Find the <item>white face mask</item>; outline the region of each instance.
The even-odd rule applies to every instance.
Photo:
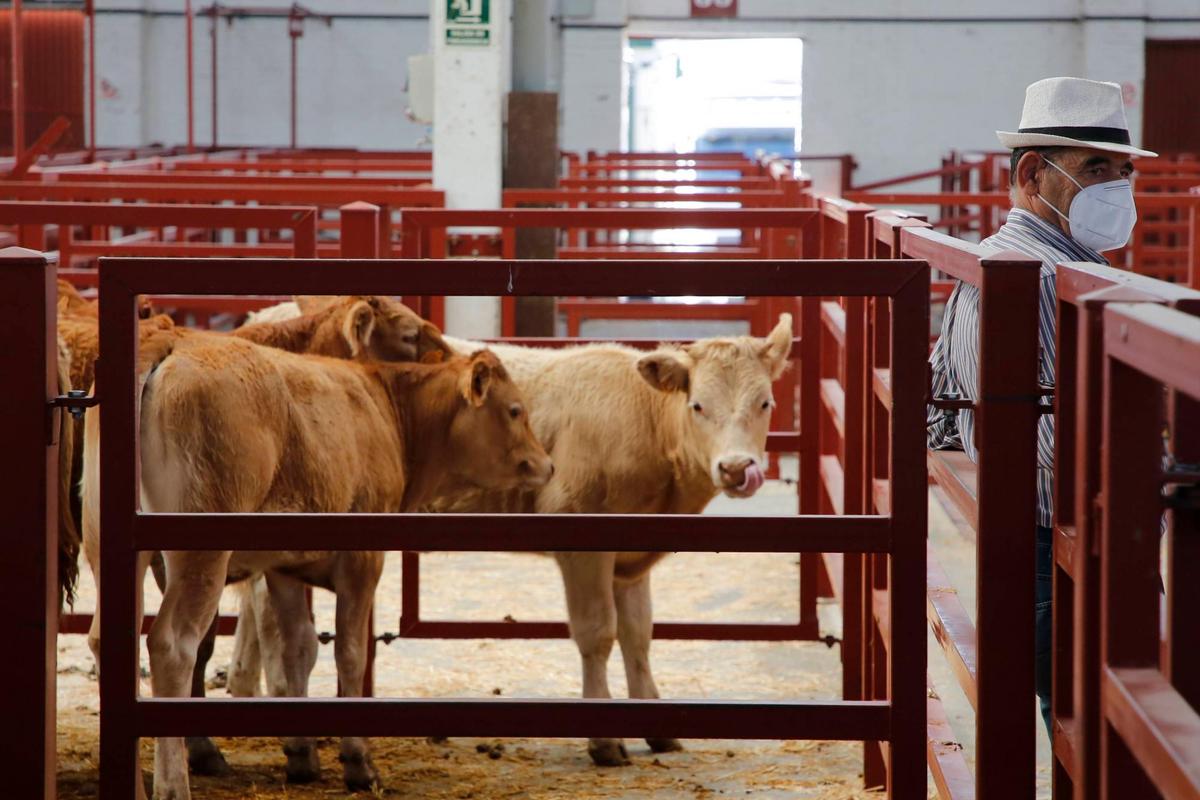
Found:
[[[1123,247],[1128,241],[1137,220],[1137,215],[1130,181],[1125,178],[1084,187],[1063,169],[1048,159],[1042,159],[1081,188],[1071,202],[1068,217],[1038,194],[1038,198],[1062,218],[1068,220],[1071,237],[1082,245],[1098,252],[1103,252]]]

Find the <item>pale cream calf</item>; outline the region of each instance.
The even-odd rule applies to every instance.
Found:
[[[599,345],[562,349],[492,346],[528,400],[533,429],[556,463],[556,474],[542,490],[523,493],[470,492],[434,505],[436,510],[482,512],[697,514],[720,492],[732,497],[751,497],[762,484],[766,442],[773,405],[772,384],[787,367],[792,338],[792,317],[784,313],[768,337],[710,338],[685,347],[664,347],[649,353],[618,346]],[[555,553],[564,581],[571,633],[582,655],[583,697],[610,697],[606,668],[614,641],[619,641],[631,698],[658,698],[648,656],[653,626],[649,574],[664,553]],[[235,692],[257,692],[260,659],[271,645],[262,642],[262,653],[252,647],[255,633],[239,623],[239,648],[232,665],[230,688]],[[592,739],[588,750],[597,765],[621,765],[629,759],[620,740]],[[272,626],[271,610],[259,602],[251,614],[259,626]],[[649,740],[655,752],[678,749],[676,740]],[[462,352],[477,347],[476,343],[445,337],[451,347]]]

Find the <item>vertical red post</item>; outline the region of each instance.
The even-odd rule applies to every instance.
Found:
[[[194,48],[193,33],[194,16],[191,0],[186,0],[185,5],[186,53],[186,91],[187,113],[187,153],[193,153],[195,148],[194,129],[194,82],[193,78],[194,62],[193,46]]]
[[[12,655],[5,668],[8,683],[18,688],[8,694],[8,725],[21,734],[9,737],[5,746],[8,763],[20,766],[5,778],[7,796],[54,800],[56,780],[56,640],[58,625],[56,494],[49,488],[57,485],[57,442],[53,436],[56,426],[48,403],[57,392],[54,270],[40,253],[20,248],[0,250],[0,334],[6,342],[21,342],[21,346],[1,349],[0,366],[10,384],[0,395],[0,413],[7,422],[0,429],[0,453],[4,453],[6,479],[0,483],[0,499],[6,512],[5,573],[0,583],[0,603],[10,620],[5,643]]]
[[[374,259],[379,257],[379,207],[365,202],[357,201],[345,205],[340,208],[340,242],[342,258]]]
[[[289,25],[288,30],[290,41],[290,147],[294,152],[297,148],[297,114],[298,102],[297,91],[298,81],[297,72],[298,68],[297,57],[298,40],[303,33],[303,20],[297,6],[293,5],[289,18]]]
[[[304,213],[303,217],[297,220],[293,228],[293,252],[295,258],[317,258],[316,242],[317,238],[317,211],[313,209]]]
[[[215,150],[218,146],[218,26],[219,16],[216,3],[211,10],[211,114],[211,147]]]
[[[103,608],[100,665],[100,697],[103,710],[100,720],[100,797],[131,799],[141,778],[136,720],[136,706],[139,684],[139,637],[141,613],[137,583],[142,576],[137,572],[133,525],[138,500],[136,400],[137,298],[109,272],[100,272],[100,344],[105,356],[97,365],[97,385],[104,399],[101,448],[104,455],[100,517],[105,540],[101,551],[101,604]]]
[[[926,683],[927,663],[925,606],[926,590],[927,482],[925,430],[926,397],[928,386],[926,366],[929,319],[929,274],[927,266],[893,297],[893,334],[890,338],[892,386],[891,451],[890,457],[892,546],[889,561],[889,614],[890,648],[886,692],[891,706],[891,741],[888,750],[887,790],[892,800],[926,798]],[[1026,561],[1032,566],[1032,546]]]
[[[12,139],[14,160],[19,160],[24,150],[24,130],[25,118],[23,76],[23,63],[22,0],[12,0],[10,29],[11,35],[11,69],[12,83],[11,88],[13,123]]]
[[[1195,198],[1200,193],[1193,189],[1193,201],[1189,206],[1188,260],[1187,283],[1192,288],[1200,289],[1200,199]]]
[[[977,630],[978,646],[976,726],[977,736],[976,786],[979,800],[1033,796],[1036,765],[1034,698],[1035,690],[1033,606],[1035,594],[1034,569],[1036,512],[1036,443],[1037,433],[1038,263],[1030,259],[1009,259],[1006,255],[981,261],[982,271],[979,334],[979,378],[975,436],[978,452]]]
[[[88,20],[88,71],[89,89],[88,100],[88,125],[89,161],[94,160],[97,147],[96,122],[96,88],[97,90],[95,59],[96,44],[95,21],[95,9],[94,0],[87,0],[85,9]]]
[[[1101,491],[1105,501],[1102,523],[1100,562],[1101,670],[1132,667],[1159,668],[1159,564],[1158,533],[1161,510],[1163,394],[1161,384],[1108,352],[1111,341],[1127,335],[1112,318],[1113,305],[1104,311],[1103,332],[1106,347],[1102,356],[1103,379]],[[1158,794],[1129,748],[1103,713],[1100,719],[1099,796],[1103,798],[1153,797]]]

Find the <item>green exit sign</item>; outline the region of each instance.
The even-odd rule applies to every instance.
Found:
[[[445,40],[447,44],[464,45],[486,45],[490,43],[490,0],[446,0],[446,29]]]

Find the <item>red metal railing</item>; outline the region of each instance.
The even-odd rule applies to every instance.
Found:
[[[1101,458],[1099,487],[1104,504],[1100,522],[1100,632],[1099,797],[1200,797],[1200,642],[1190,581],[1200,569],[1200,513],[1196,513],[1200,470],[1175,459],[1200,454],[1196,445],[1200,408],[1200,317],[1149,304],[1109,303],[1103,311]],[[1165,618],[1161,611],[1159,526],[1165,511],[1168,517]],[[1170,451],[1164,464],[1164,423],[1171,428]],[[1160,620],[1165,626],[1166,654],[1160,650]]]
[[[931,551],[929,555],[927,617],[955,676],[975,710],[977,758],[974,778],[966,767],[935,692],[930,689],[927,757],[940,797],[1032,797],[1035,778],[1034,655],[1030,608],[1034,596],[1035,450],[1038,410],[1036,313],[1038,262],[1009,253],[994,253],[928,230],[920,221],[881,214],[873,219],[872,245],[877,254],[919,258],[954,279],[977,287],[981,296],[979,397],[973,401],[931,401],[946,408],[975,408],[979,464],[971,463],[963,453],[929,452],[930,475],[975,533],[977,554],[977,623],[973,625]],[[865,558],[860,573],[842,575],[847,639],[858,629],[858,645],[844,649],[845,689],[868,699],[877,696],[886,675],[889,633],[886,629],[888,580],[876,558]],[[895,371],[868,360],[855,364],[861,378],[847,373],[848,385],[861,386],[862,403],[845,398],[846,430],[852,413],[862,419],[864,477],[856,487],[867,511],[886,511],[891,500],[887,489],[886,416]],[[876,302],[861,315],[864,339],[877,353],[888,328],[886,303]],[[868,786],[887,780],[888,764],[879,749],[868,742],[864,772]],[[862,587],[858,599],[848,596],[854,587]],[[1028,604],[1012,600],[1028,596]]]
[[[231,176],[226,183],[123,182],[118,174],[116,182],[42,182],[20,181],[0,182],[0,198],[19,200],[56,202],[77,201],[111,202],[118,199],[125,203],[142,202],[170,204],[185,198],[189,203],[253,203],[261,205],[310,205],[329,212],[352,202],[367,202],[380,207],[379,230],[380,252],[390,255],[393,247],[393,212],[402,207],[442,206],[445,195],[440,191],[354,184],[350,179],[338,184],[247,183]]]
[[[696,228],[774,231],[759,237],[766,242],[765,258],[791,252],[791,257],[811,238],[803,235],[803,230],[815,220],[817,212],[811,209],[536,209],[522,208],[498,210],[405,209],[401,215],[402,255],[408,258],[444,258],[448,253],[448,229],[453,226],[501,228],[502,256],[509,258],[515,257],[515,230],[519,228],[628,230],[651,230]],[[411,299],[414,307],[436,324],[442,325],[444,318],[443,305],[440,298]],[[515,335],[515,299],[506,296],[502,302],[502,336]],[[707,304],[681,308],[679,313],[692,315],[683,318],[704,319],[705,310],[716,306]],[[653,314],[641,318],[670,313],[656,303]],[[610,293],[601,283],[592,292]]]
[[[1200,194],[1169,193],[1158,191],[1143,191],[1139,182],[1134,198],[1141,216],[1128,245],[1107,255],[1112,264],[1153,277],[1200,285],[1200,239],[1191,233],[1198,228],[1197,216],[1200,212]],[[935,206],[954,210],[951,216],[944,215],[933,223],[934,227],[956,230],[967,224],[973,224],[983,217],[1007,210],[1011,203],[1009,196],[1002,192],[901,193],[852,191],[845,198],[876,205]],[[971,228],[983,236],[989,235],[995,228],[978,228]]]
[[[102,271],[100,386],[105,387],[102,496],[104,624],[101,664],[101,794],[106,797],[131,797],[137,779],[137,737],[204,732],[221,735],[284,735],[317,732],[333,735],[642,736],[874,739],[890,741],[890,792],[893,797],[924,798],[925,772],[920,756],[924,732],[924,658],[922,606],[925,515],[922,421],[929,276],[924,262],[852,261],[780,270],[778,262],[579,262],[566,271],[557,262],[445,262],[430,270],[428,262],[302,262],[189,261],[110,259]],[[758,296],[884,295],[893,298],[889,354],[892,373],[890,514],[873,517],[739,517],[736,531],[722,518],[654,516],[452,515],[156,515],[136,511],[135,388],[136,297],[140,294],[294,293],[299,294],[368,293],[415,295],[589,294],[598,284],[621,294],[645,295],[660,291],[719,295],[743,290]],[[244,547],[248,540],[261,549],[325,547],[335,539],[341,549],[505,550],[762,551],[861,551],[888,554],[892,600],[888,608],[891,662],[887,700],[758,704],[680,701],[386,700],[137,700],[137,638],[133,635],[135,550]]]
[[[1200,291],[1093,264],[1059,264],[1057,271],[1057,360],[1055,465],[1054,586],[1053,780],[1055,796],[1099,797],[1101,707],[1100,630],[1101,568],[1100,564],[1101,518],[1098,501],[1101,485],[1101,427],[1103,315],[1106,304],[1138,302],[1163,305],[1200,316]],[[1200,460],[1195,443],[1182,438],[1189,433],[1178,423],[1171,428],[1179,440],[1173,451],[1180,460]]]

